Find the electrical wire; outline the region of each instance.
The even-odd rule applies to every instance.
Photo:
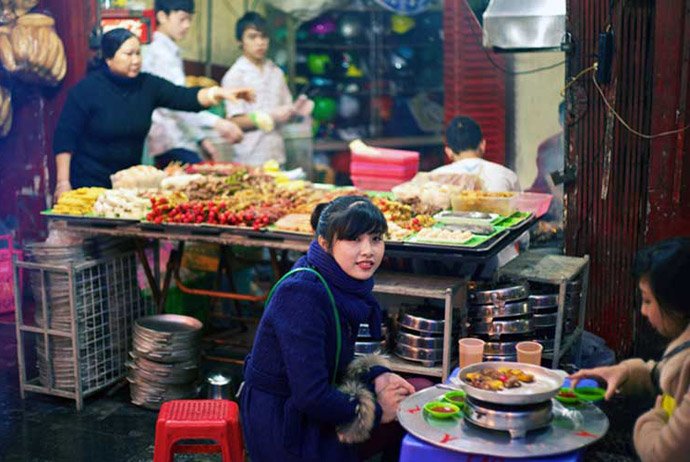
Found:
[[[598,65],[597,61],[593,65],[581,71],[573,78],[564,87],[560,92],[560,96],[563,97],[565,96],[565,92],[580,78],[586,73],[597,69]]]
[[[690,128],[690,124],[689,124],[682,128],[663,132],[651,135],[642,133],[634,129],[621,117],[608,100],[596,79],[596,72],[592,76],[592,81],[595,87],[602,98],[605,104],[619,122],[630,132],[639,137],[646,139],[652,139],[679,133],[689,129]]]

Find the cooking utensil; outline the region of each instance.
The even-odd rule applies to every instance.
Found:
[[[425,366],[432,366],[441,361],[443,356],[443,349],[429,349],[412,347],[401,344],[396,345],[395,354],[400,357],[408,360],[418,362]]]
[[[517,357],[516,353],[511,355],[484,355],[484,359],[483,357],[484,362],[515,362],[517,361]]]
[[[513,281],[494,284],[495,283],[477,283],[474,288],[468,292],[468,299],[471,304],[492,304],[497,305],[513,301],[521,300],[527,298],[529,294],[529,289],[526,282],[517,282]]]
[[[386,341],[385,340],[381,341],[357,341],[354,346],[355,354],[359,354],[362,355],[378,353],[384,350],[386,345]]]
[[[402,331],[398,332],[397,340],[398,344],[408,345],[407,346],[431,349],[443,349],[443,337],[441,336],[436,337],[430,336],[421,336],[406,332]]]
[[[545,313],[547,314],[534,313],[532,316],[533,327],[537,328],[541,328],[555,326],[557,322],[557,313]]]
[[[479,401],[470,396],[466,401],[465,412],[465,419],[472,423],[481,427],[493,430],[506,431],[510,434],[511,439],[524,438],[529,431],[547,426],[552,422],[552,403],[550,399],[544,402],[518,406],[500,405]]]
[[[407,312],[403,315],[400,321],[400,325],[408,329],[424,333],[443,334],[445,323],[442,317],[444,312],[440,309],[423,308]]]
[[[528,298],[530,306],[534,308],[543,307],[557,307],[559,299],[558,293],[537,294],[531,293]]]
[[[358,330],[357,338],[372,338],[370,330],[368,324],[360,324]],[[381,335],[384,339],[388,334],[388,327],[382,323],[381,326]]]
[[[495,305],[494,304],[476,305],[473,304],[468,306],[468,316],[475,319],[480,318],[487,322],[494,318],[504,318],[509,317],[522,316],[530,314],[531,310],[528,302],[524,301],[519,302],[503,303]]]
[[[504,334],[521,334],[533,331],[533,326],[531,318],[516,318],[514,319],[503,319],[493,320],[490,322],[478,321],[474,321],[469,324],[469,331],[473,334],[486,334],[492,337],[497,337]]]
[[[485,402],[499,404],[522,405],[543,402],[548,400],[557,394],[563,383],[564,377],[555,371],[539,366],[515,362],[483,362],[462,368],[457,375],[451,377],[451,382],[460,386],[469,396]],[[518,369],[534,376],[534,383],[522,383],[520,387],[504,389],[500,391],[483,390],[470,385],[464,380],[468,373],[476,373],[484,369],[497,369],[501,367],[508,367],[512,369]]]

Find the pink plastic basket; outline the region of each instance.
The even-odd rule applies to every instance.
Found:
[[[22,251],[13,248],[13,238],[9,235],[0,235],[0,313],[6,313],[15,312],[13,278],[13,270],[12,266],[13,256],[17,255],[18,260],[22,258]],[[21,274],[20,276],[20,287],[22,287]]]
[[[553,196],[551,194],[527,192],[524,192],[519,194],[514,198],[513,203],[516,209],[522,212],[530,212],[534,213],[535,217],[539,218],[548,212]]]

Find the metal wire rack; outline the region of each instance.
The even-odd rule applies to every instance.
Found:
[[[18,362],[21,395],[24,399],[27,391],[74,399],[78,410],[82,409],[84,398],[124,378],[134,320],[152,312],[152,305],[144,300],[137,285],[135,252],[112,252],[95,260],[81,258],[65,259],[59,264],[32,261],[14,262],[14,278],[16,286],[22,271],[30,282],[35,304],[33,320],[29,314],[30,305],[25,306],[16,289]],[[37,367],[32,367],[31,357],[35,350]]]

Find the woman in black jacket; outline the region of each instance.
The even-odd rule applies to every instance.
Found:
[[[231,90],[216,86],[209,88],[188,88],[177,86],[161,78],[141,72],[141,47],[138,38],[126,29],[114,29],[103,35],[101,45],[101,58],[91,65],[92,70],[70,91],[55,132],[53,150],[56,157],[57,174],[56,197],[73,188],[88,186],[111,187],[110,175],[120,170],[140,164],[145,138],[150,128],[152,112],[158,107],[187,111],[199,111],[216,104],[222,100],[253,99],[253,90],[243,89]]]

